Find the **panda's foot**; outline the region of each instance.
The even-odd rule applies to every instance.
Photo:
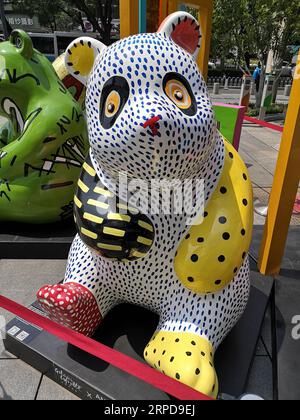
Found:
[[[45,286],[37,293],[38,300],[42,308],[48,315],[54,321],[89,337],[93,336],[93,335],[100,324],[102,319],[95,297],[87,288],[76,283],[68,283],[63,285]]]
[[[194,334],[186,333],[178,333],[157,331],[143,353],[147,362],[156,369],[170,377],[179,381],[210,397],[216,398],[218,394],[218,380],[213,363],[213,348],[209,341]]]

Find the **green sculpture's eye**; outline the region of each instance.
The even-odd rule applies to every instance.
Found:
[[[15,41],[15,44],[18,49],[21,49],[23,45],[23,42],[21,38],[17,37]]]
[[[23,41],[21,37],[18,33],[14,33],[16,34],[12,34],[12,38],[11,41],[14,46],[19,49],[22,49],[23,45]]]
[[[32,41],[29,35],[25,32],[21,30],[16,30],[12,32],[12,33],[9,40],[12,45],[15,46],[19,53],[21,53],[23,57],[27,59],[31,59],[33,57],[34,51]]]

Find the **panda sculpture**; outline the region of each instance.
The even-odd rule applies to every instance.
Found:
[[[113,306],[126,302],[147,308],[160,315],[160,322],[153,337],[145,349],[145,360],[157,370],[211,397],[218,396],[218,380],[214,365],[214,356],[218,347],[243,314],[249,298],[250,274],[248,255],[252,232],[253,219],[252,188],[247,169],[236,151],[223,139],[218,131],[206,85],[196,63],[201,43],[201,31],[198,23],[190,14],[179,12],[168,17],[162,24],[157,33],[136,35],[107,47],[98,41],[84,37],[74,41],[67,50],[66,61],[70,73],[87,86],[86,106],[90,147],[90,153],[83,167],[75,199],[75,217],[78,233],[71,248],[64,285],[44,286],[37,294],[42,306],[52,319],[90,337]],[[164,211],[165,202],[160,195],[156,203],[163,210],[154,212],[141,210],[139,206],[132,206],[118,187],[120,174],[125,174],[129,181],[142,179],[145,191],[151,192],[152,180],[167,182],[175,188],[188,180],[203,180],[204,191],[196,189],[187,197],[192,204],[192,212]]]

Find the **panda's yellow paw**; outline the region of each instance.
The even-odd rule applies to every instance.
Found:
[[[194,334],[184,333],[177,333],[160,331],[155,333],[152,339],[146,348],[144,354],[145,360],[152,366],[166,375],[179,381],[210,397],[216,398],[218,394],[218,380],[213,363],[214,351],[212,346],[209,341]]]

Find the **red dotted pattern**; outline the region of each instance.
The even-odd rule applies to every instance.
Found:
[[[76,283],[68,283],[64,285],[45,286],[38,292],[37,297],[41,306],[53,321],[58,323],[87,336],[92,337],[102,320],[102,317],[95,298],[91,292],[86,288]]]

